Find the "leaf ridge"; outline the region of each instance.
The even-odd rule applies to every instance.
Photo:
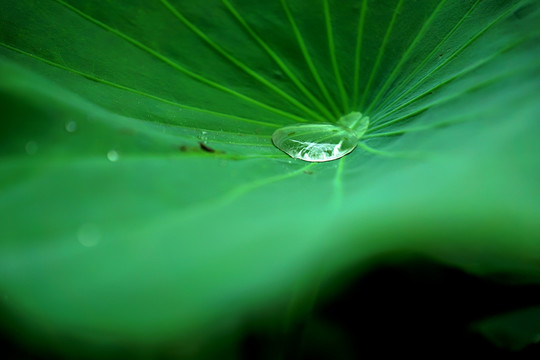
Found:
[[[429,17],[424,23],[419,31],[403,55],[398,63],[394,68],[392,72],[378,92],[375,98],[371,102],[367,109],[366,109],[365,113],[369,113],[380,98],[394,79],[405,62],[408,58],[413,49],[415,49],[418,43],[429,27],[436,16],[448,0],[441,0]]]
[[[432,57],[453,34],[459,29],[461,25],[469,16],[479,4],[481,0],[477,0],[471,7],[463,16],[445,36],[441,40],[437,45],[424,59],[415,69],[415,70],[408,75],[405,80],[400,83],[401,84],[392,89],[386,98],[389,99],[398,91],[399,91],[415,76]],[[381,108],[389,100],[382,102],[379,106],[375,108],[375,112],[378,112]],[[390,105],[384,107],[388,108]]]
[[[295,20],[293,15],[288,6],[285,0],[281,0],[281,3],[284,10],[290,23],[300,48],[306,62],[310,70],[312,75],[324,96],[330,105],[333,111],[337,116],[341,113],[336,104],[330,95],[328,90],[324,84],[307,48],[304,40],[298,28]]]
[[[311,163],[305,166],[304,166],[299,169],[285,174],[273,176],[271,177],[255,181],[247,184],[243,184],[230,192],[217,201],[222,202],[225,204],[230,202],[245,194],[258,188],[264,186],[277,182],[282,181],[295,176],[302,174],[302,173],[315,165],[315,163]]]
[[[405,107],[433,91],[467,74],[484,65],[495,58],[508,51],[514,48],[526,40],[521,39],[513,43],[488,57],[476,62],[470,66],[432,88],[426,91],[420,95],[411,99],[397,108],[373,122],[373,124],[377,124],[383,119]],[[491,78],[484,82],[476,84],[462,92],[456,93],[428,104],[412,113],[372,128],[371,131],[375,131],[380,128],[388,126],[426,110],[434,105],[438,105],[449,101],[462,95],[486,86],[493,82],[498,81],[514,74],[516,69],[512,69],[510,72]]]
[[[399,12],[403,3],[403,0],[399,0],[399,1],[394,11],[388,28],[383,39],[383,41],[380,48],[374,65],[369,78],[361,100],[360,107],[361,108],[364,106],[366,99],[374,79],[379,67],[387,45],[388,41],[393,30],[393,28]]]
[[[343,83],[342,77],[340,72],[335,49],[334,37],[332,27],[329,5],[328,0],[323,0],[324,13],[325,17],[325,21],[327,33],[328,44],[332,66],[334,74],[340,94],[342,102],[343,109],[345,114],[349,112],[348,96]]]
[[[166,0],[161,0],[162,4],[178,19],[187,27],[210,46],[213,49],[233,64],[252,77],[301,110],[305,113],[320,121],[324,122],[328,120],[319,114],[310,109],[292,96],[272,83],[232,55],[210,38],[210,37],[197,27],[183,15],[182,15],[178,9],[174,7]]]
[[[301,117],[269,105],[217,83],[205,77],[195,73],[187,69],[163,55],[147,46],[116,29],[94,18],[77,8],[61,0],[54,0],[57,2],[76,13],[87,20],[109,31],[144,51],[155,57],[161,61],[182,73],[200,82],[234,96],[261,108],[285,117],[301,122],[306,122],[307,120]]]
[[[502,19],[504,18],[519,5],[519,2],[513,6],[508,9],[495,19],[491,22],[456,51],[444,61],[428,73],[413,86],[408,89],[407,91],[402,94],[389,105],[386,107],[390,107],[397,102],[401,100],[408,94],[412,91],[416,89],[423,84],[424,84],[427,79],[447,64],[462,52],[472,43],[487,31],[494,25]],[[383,117],[398,110],[399,109],[394,109],[390,112],[385,114]],[[513,44],[514,47],[517,44]],[[462,71],[459,74],[462,75]],[[492,55],[490,58],[494,57]],[[403,106],[399,107],[402,108]]]
[[[254,31],[244,18],[234,7],[230,1],[226,0],[222,0],[222,1],[228,10],[245,29],[256,42],[261,46],[280,68],[303,94],[326,116],[328,120],[333,121],[335,116],[339,116],[339,114],[333,114],[312,94],[288,67],[278,54]]]
[[[367,12],[367,0],[363,0],[358,23],[357,39],[356,43],[355,52],[355,62],[353,86],[353,104],[356,108],[358,99],[359,91],[359,85],[360,67],[361,55],[363,43],[363,35],[365,19],[365,16]]]
[[[142,96],[171,105],[179,107],[188,110],[200,112],[222,117],[224,117],[239,121],[270,127],[279,127],[282,125],[250,119],[230,114],[213,111],[182,104],[147,93],[122,85],[92,75],[49,60],[1,42],[0,45],[11,50],[58,68],[84,77],[97,82]]]
[[[402,135],[407,133],[416,132],[435,129],[469,121],[475,118],[476,114],[468,117],[458,116],[451,119],[422,126],[413,127],[409,128],[392,131],[381,133],[368,134],[363,136],[363,139],[367,139],[383,137],[389,137]]]

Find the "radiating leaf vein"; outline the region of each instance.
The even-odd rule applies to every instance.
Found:
[[[272,83],[245,64],[232,55],[215,42],[206,34],[191,22],[166,0],[161,0],[165,7],[178,19],[212,48],[233,64],[271,90],[310,116],[315,120],[326,121],[329,119],[326,119],[303,104],[298,100],[281,89]]]
[[[392,72],[387,78],[383,85],[368,107],[365,111],[365,113],[369,113],[378,102],[380,98],[384,93],[398,74],[405,62],[409,57],[411,53],[417,46],[419,42],[422,38],[433,21],[445,4],[447,0],[441,0],[437,6],[426,21],[425,21],[415,37],[404,53],[400,58],[400,60],[396,66],[394,67]]]
[[[304,40],[297,25],[293,15],[288,6],[285,0],[281,0],[281,3],[284,10],[290,23],[302,53],[311,73],[324,96],[330,105],[337,118],[342,115],[340,111],[335,102],[331,96],[326,86],[322,80],[318,71],[308,50]]]
[[[262,38],[256,33],[242,16],[228,0],[222,0],[225,6],[256,42],[261,46],[280,68],[303,94],[326,116],[329,121],[333,121],[335,117],[340,114],[333,114],[314,96],[288,67],[285,62]]]
[[[392,107],[396,103],[404,99],[406,95],[410,93],[422,85],[439,70],[446,65],[453,59],[461,53],[476,40],[498,22],[503,19],[519,5],[518,3],[508,9],[496,18],[463,45],[458,49],[444,61],[442,62],[418,81],[416,84],[412,86],[399,97],[392,102],[388,107]],[[480,62],[466,69],[469,70],[459,72],[456,77],[459,77],[484,63],[481,60]],[[393,113],[403,107],[403,105],[398,108],[394,108],[383,116],[380,118],[386,117],[387,114]],[[487,60],[492,59],[495,55],[491,55]],[[515,43],[507,48],[515,47]],[[417,97],[417,98],[422,97],[425,93]],[[503,50],[506,51],[507,47]],[[411,104],[411,101],[407,102]]]
[[[371,88],[373,82],[380,66],[382,58],[385,52],[390,36],[392,32],[398,15],[403,3],[403,0],[399,0],[394,11],[389,25],[384,37],[381,45],[374,65],[371,71],[370,76],[366,85],[363,91],[364,91],[360,105],[360,108],[363,108],[366,100]]]
[[[185,105],[134,89],[129,87],[112,82],[98,77],[66,66],[49,60],[36,55],[3,43],[0,43],[0,45],[11,50],[58,68],[84,77],[97,82],[142,96],[171,105],[188,110],[195,111],[212,115],[229,118],[233,120],[250,123],[263,126],[272,127],[279,127],[279,124],[271,123],[245,118],[230,114],[222,113]]]
[[[323,0],[325,20],[330,57],[334,74],[340,94],[344,113],[342,114],[347,114],[349,110],[348,97],[347,93],[344,86],[337,58],[334,40],[334,34],[333,34],[331,18],[328,0]]]
[[[229,94],[264,109],[299,122],[306,122],[307,120],[299,116],[277,108],[250,97],[213,81],[201,75],[195,73],[185,68],[167,57],[116,29],[92,17],[81,10],[61,0],[54,0],[56,1],[79,15],[89,21],[107,30],[146,52],[168,65],[182,73],[200,82]]]

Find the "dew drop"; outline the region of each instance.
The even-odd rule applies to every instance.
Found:
[[[201,142],[205,144],[207,141],[207,136],[208,132],[206,131],[202,131],[200,135],[198,137],[200,141]]]
[[[330,123],[306,124],[292,125],[281,128],[275,131],[272,136],[272,140],[275,146],[293,158],[311,162],[324,162],[338,159],[352,152],[356,147],[360,138],[364,135],[369,126],[369,117],[363,115],[359,112],[352,112],[341,117],[336,124]]]
[[[77,123],[74,121],[67,121],[65,125],[65,130],[69,133],[74,133],[77,129]]]
[[[110,150],[107,154],[107,159],[112,162],[115,162],[119,160],[119,155],[117,151],[115,150]]]
[[[311,162],[325,162],[341,158],[354,150],[358,142],[358,138],[354,132],[350,129],[342,126],[328,123],[321,123],[317,124],[305,124],[286,126],[275,131],[272,136],[272,140],[275,146],[293,158]]]
[[[99,242],[101,238],[101,233],[99,229],[96,225],[90,223],[86,223],[81,226],[78,230],[77,234],[77,238],[80,244],[86,247],[91,247],[96,246]]]
[[[33,155],[37,153],[38,147],[37,143],[33,141],[28,141],[25,146],[25,150],[28,155]]]
[[[369,126],[369,116],[364,116],[359,112],[352,112],[343,116],[338,120],[338,124],[346,127],[352,130],[356,135],[359,138],[364,135],[367,130]]]

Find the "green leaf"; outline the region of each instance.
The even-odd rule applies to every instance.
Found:
[[[63,344],[66,336],[88,343],[147,345],[174,337],[202,339],[204,333],[227,331],[248,315],[263,311],[273,304],[284,310],[295,288],[306,289],[321,281],[336,281],[340,270],[381,253],[412,249],[477,274],[505,272],[539,282],[540,226],[539,95],[540,89],[540,2],[532,0],[405,1],[401,0],[262,0],[147,1],[3,0],[0,13],[0,98],[2,104],[0,175],[0,284],[4,306],[43,339]],[[370,125],[358,149],[340,160],[312,165],[288,157],[272,145],[271,134],[280,127],[302,123],[334,122],[353,110],[370,117]]]

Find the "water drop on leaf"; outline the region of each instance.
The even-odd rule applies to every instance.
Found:
[[[74,133],[76,131],[77,127],[77,123],[74,121],[68,121],[65,125],[65,130],[69,133]]]
[[[118,161],[119,157],[119,155],[117,151],[115,150],[110,150],[107,154],[107,158],[109,161],[114,162]]]
[[[363,115],[359,112],[352,112],[343,116],[338,120],[338,124],[339,124],[348,128],[355,132],[356,136],[359,138],[364,135],[367,130],[369,126],[369,117]]]
[[[341,158],[354,150],[358,142],[358,138],[354,132],[349,128],[338,125],[327,123],[321,123],[317,124],[305,124],[286,126],[275,131],[272,136],[272,140],[275,146],[293,158],[311,162],[325,162]]]

